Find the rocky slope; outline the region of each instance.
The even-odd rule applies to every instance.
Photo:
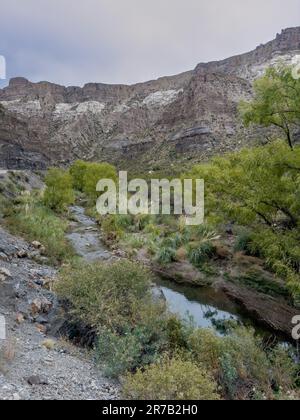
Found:
[[[0,315],[5,316],[7,337],[5,341],[0,338],[0,400],[106,400],[117,399],[119,395],[119,386],[105,378],[95,366],[90,356],[83,350],[74,346],[69,342],[50,337],[46,334],[52,321],[60,310],[56,297],[51,291],[51,283],[55,281],[56,271],[48,266],[36,262],[37,257],[36,244],[31,245],[22,240],[11,235],[0,226]]]
[[[242,145],[264,137],[264,130],[245,130],[237,116],[237,105],[241,99],[250,98],[252,93],[252,81],[261,75],[266,67],[281,61],[289,64],[296,55],[300,54],[300,27],[285,29],[272,41],[249,53],[230,58],[223,61],[199,64],[195,70],[174,76],[129,86],[121,85],[88,84],[83,87],[65,87],[45,82],[34,83],[22,78],[12,79],[8,87],[0,91],[0,167],[19,168],[35,168],[42,169],[54,163],[64,164],[78,158],[106,160],[117,163],[120,168],[127,168],[156,170],[168,167],[170,161],[184,163],[192,161],[199,161],[213,154],[238,148]]]

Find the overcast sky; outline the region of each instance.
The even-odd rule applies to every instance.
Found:
[[[6,56],[8,77],[22,76],[34,81],[46,80],[66,85],[82,85],[88,82],[119,83],[133,83],[173,74],[192,69],[200,62],[221,59],[253,49],[259,44],[271,40],[283,28],[300,25],[300,0],[253,0],[249,1],[235,0],[1,0],[0,55]]]

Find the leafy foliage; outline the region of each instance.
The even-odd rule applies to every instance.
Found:
[[[83,192],[84,186],[84,179],[86,171],[89,165],[89,163],[81,160],[78,160],[70,167],[69,171],[71,176],[72,176],[73,184],[74,189],[80,192]]]
[[[291,149],[294,145],[293,132],[295,125],[300,123],[300,80],[293,77],[291,67],[278,66],[268,69],[265,76],[255,82],[254,85],[255,96],[253,101],[248,103],[245,102],[240,105],[240,110],[245,124],[248,125],[252,123],[267,126],[275,126],[282,130]]]
[[[300,264],[299,232],[300,210],[300,147],[295,147],[293,151],[281,140],[267,146],[248,149],[219,158],[213,159],[211,163],[197,166],[192,170],[192,176],[206,179],[206,205],[207,217],[216,223],[233,222],[239,225],[247,227],[251,237],[251,252],[255,255],[260,255],[265,258],[268,266],[278,274],[286,278],[292,294],[296,300],[300,290],[299,268]]]
[[[115,181],[117,180],[117,175],[115,167],[107,163],[89,163],[85,169],[83,179],[83,192],[92,200],[96,200],[99,194],[96,190],[97,183],[102,179],[111,179]]]
[[[160,363],[149,366],[144,371],[140,370],[135,374],[126,376],[123,391],[124,397],[135,400],[219,400],[220,398],[216,391],[217,385],[206,371],[189,361],[184,361],[177,358],[170,359],[164,358]]]
[[[72,183],[72,179],[69,173],[60,169],[56,168],[51,168],[48,172],[45,179],[46,187],[44,194],[44,202],[47,207],[58,212],[62,212],[67,209],[68,206],[74,203],[75,197],[73,191]]]

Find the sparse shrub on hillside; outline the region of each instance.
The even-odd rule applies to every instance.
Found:
[[[174,359],[163,358],[163,360],[159,363],[146,367],[144,371],[140,370],[133,375],[127,375],[124,380],[123,393],[125,398],[136,400],[218,400],[220,397],[217,392],[217,385],[208,373],[204,369],[199,367],[191,362],[174,358]]]
[[[72,183],[72,179],[69,173],[63,170],[57,168],[53,168],[48,171],[45,179],[46,187],[44,194],[44,202],[46,206],[53,210],[61,213],[67,209],[70,205],[74,203],[75,197],[73,191]]]

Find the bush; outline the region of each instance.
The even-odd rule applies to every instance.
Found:
[[[69,173],[60,169],[54,168],[49,170],[45,178],[46,188],[44,195],[44,202],[46,206],[53,210],[58,212],[62,212],[67,209],[68,206],[74,203],[75,199],[72,187],[72,179]]]
[[[292,360],[287,350],[280,346],[269,349],[264,348],[262,338],[255,335],[254,330],[243,327],[236,327],[223,337],[217,336],[215,332],[211,330],[201,329],[196,329],[188,335],[185,356],[198,366],[205,369],[211,373],[218,382],[222,391],[222,395],[227,398],[234,399],[243,399],[274,398],[274,391],[280,390],[286,392],[293,390],[296,383],[296,365]]]
[[[220,361],[222,353],[222,339],[216,335],[214,331],[206,329],[195,329],[189,337],[187,341],[187,345],[191,356],[193,360],[197,365],[202,366],[214,373],[218,372],[220,368]]]
[[[154,362],[160,354],[168,348],[168,334],[167,323],[168,317],[164,301],[154,301],[151,290],[151,277],[148,271],[138,264],[124,260],[112,263],[97,263],[86,265],[78,264],[74,267],[67,267],[62,270],[56,289],[60,297],[68,300],[71,305],[70,312],[75,322],[83,322],[97,333],[96,346],[95,351],[98,362],[102,364],[107,375],[116,377],[128,370],[133,370],[137,368]]]
[[[123,393],[124,397],[133,400],[218,400],[220,398],[216,391],[217,387],[216,384],[206,371],[191,362],[181,360],[176,358],[169,360],[165,357],[160,363],[149,366],[144,371],[140,370],[134,375],[127,375],[124,380]]]
[[[236,252],[245,252],[247,256],[248,255],[253,255],[252,240],[251,234],[249,232],[245,231],[242,231],[238,236],[235,243],[234,250]]]
[[[72,177],[73,185],[74,189],[78,191],[83,192],[84,186],[84,179],[87,168],[89,164],[86,162],[81,160],[77,160],[70,168],[70,173]]]
[[[60,296],[69,300],[72,305],[72,313],[75,318],[81,320],[89,325],[98,329],[105,326],[114,330],[119,330],[127,327],[128,324],[134,325],[139,315],[140,307],[145,300],[151,301],[151,276],[148,271],[138,264],[124,260],[111,263],[103,262],[98,262],[91,264],[77,264],[73,267],[67,267],[63,269],[60,275],[60,280],[57,285],[57,291]]]
[[[99,363],[103,366],[105,374],[110,377],[116,378],[128,371],[134,371],[138,368],[143,367],[152,363],[156,362],[160,354],[168,348],[167,335],[165,317],[160,306],[149,303],[151,309],[146,311],[143,316],[139,320],[137,325],[133,328],[129,326],[123,329],[122,334],[114,332],[110,330],[100,330],[96,348],[96,356]]]
[[[251,243],[248,238],[239,238],[238,248],[245,248],[246,252],[252,255],[258,255],[265,260],[269,268],[279,276],[285,279],[291,295],[296,303],[300,303],[300,253],[299,240],[300,212],[299,187],[300,147],[296,145],[292,151],[283,141],[277,141],[262,147],[247,149],[221,157],[215,158],[209,163],[194,167],[190,177],[206,179],[206,213],[208,219],[222,224],[230,222],[243,227],[251,232]]]
[[[117,182],[117,175],[115,167],[107,163],[89,163],[86,168],[84,173],[83,184],[83,191],[92,201],[96,200],[100,193],[96,191],[96,187],[98,183],[101,179],[111,179]]]
[[[202,265],[215,255],[216,249],[216,247],[210,242],[204,242],[200,244],[196,248],[190,247],[189,254],[189,259],[191,263],[197,267],[199,267]]]
[[[176,251],[174,248],[170,248],[164,247],[162,248],[160,248],[157,254],[157,259],[159,263],[163,265],[168,264],[176,260]]]

